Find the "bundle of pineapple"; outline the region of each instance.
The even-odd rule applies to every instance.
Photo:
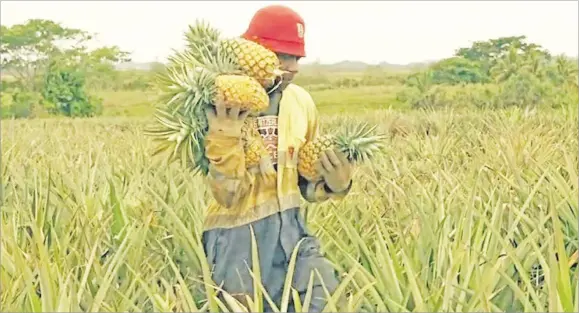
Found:
[[[167,156],[169,162],[179,159],[196,173],[207,174],[209,162],[205,156],[204,139],[207,131],[206,109],[214,110],[213,105],[218,102],[224,103],[226,108],[238,107],[251,112],[242,129],[242,138],[247,168],[258,166],[262,158],[269,156],[258,130],[255,116],[269,107],[268,92],[274,91],[281,82],[282,71],[277,56],[270,50],[254,42],[240,38],[220,39],[220,31],[201,21],[197,21],[186,34],[187,48],[184,52],[178,52],[170,58],[166,73],[160,76],[161,89],[165,91],[160,108],[157,109],[155,127],[145,132],[161,143],[153,154],[171,151]],[[324,135],[311,142],[307,142],[298,152],[298,172],[309,181],[317,181],[322,178],[316,171],[315,165],[324,150],[336,148],[344,153],[350,162],[370,161],[384,147],[382,135],[373,134],[375,128],[364,124],[353,124],[349,127],[343,127],[334,135]]]
[[[250,116],[246,119],[242,133],[247,168],[259,165],[260,158],[267,156],[267,151],[259,133],[255,121],[255,116],[269,107],[268,92],[273,91],[281,82],[282,71],[277,56],[270,50],[254,42],[240,38],[232,38],[222,39],[219,30],[202,21],[197,21],[186,33],[187,46],[184,52],[176,52],[170,57],[166,72],[159,76],[160,89],[164,92],[156,112],[156,123],[144,132],[160,143],[152,155],[168,152],[167,156],[168,162],[179,160],[196,173],[207,174],[209,164],[204,152],[204,140],[208,130],[206,114],[206,110],[214,110],[214,103],[223,103],[227,110],[237,106],[242,111],[250,110]]]
[[[298,163],[297,168],[300,175],[310,182],[316,182],[322,180],[322,175],[316,170],[316,164],[319,160],[322,152],[329,150],[336,150],[342,153],[351,164],[359,164],[373,160],[377,155],[385,151],[385,142],[386,136],[376,132],[377,126],[371,126],[366,123],[362,123],[346,118],[344,122],[340,123],[340,127],[332,132],[318,137],[314,140],[305,143],[298,152]]]

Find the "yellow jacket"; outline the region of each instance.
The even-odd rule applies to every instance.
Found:
[[[323,181],[313,184],[306,181],[297,172],[297,154],[303,144],[316,138],[319,128],[318,112],[314,102],[309,93],[299,86],[291,84],[285,89],[280,104],[278,119],[278,150],[277,173],[268,174],[259,172],[257,168],[247,169],[244,161],[243,146],[239,137],[231,137],[209,132],[206,138],[206,155],[211,163],[206,179],[213,196],[208,208],[204,226],[206,230],[216,228],[230,228],[251,223],[275,213],[300,206],[301,200],[300,195],[309,202],[320,202],[331,198],[340,199],[348,193],[349,189],[339,194],[328,193]]]

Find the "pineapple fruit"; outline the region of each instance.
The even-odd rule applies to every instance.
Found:
[[[266,89],[270,89],[285,72],[280,68],[281,64],[275,53],[258,43],[242,38],[220,38],[220,32],[203,21],[197,20],[194,26],[190,26],[188,32],[185,36],[192,55],[194,60],[198,61],[205,66],[209,66],[209,70],[216,70],[215,63],[209,60],[215,59],[215,56],[224,57],[223,61],[229,65],[233,65],[233,68],[229,68],[229,73],[234,71],[240,74],[254,78]]]
[[[268,157],[269,154],[263,142],[262,138],[257,129],[257,122],[255,117],[249,117],[244,121],[244,125],[242,126],[241,133],[245,156],[245,160],[246,168],[250,168],[252,167],[259,166],[259,163],[262,157]]]
[[[164,108],[158,108],[156,128],[147,132],[162,143],[156,153],[172,149],[171,158],[183,161],[196,172],[200,171],[206,176],[209,163],[205,156],[204,139],[207,132],[207,124],[206,110],[212,110],[215,104],[222,104],[227,108],[238,108],[242,111],[249,110],[253,116],[269,107],[269,99],[267,90],[283,72],[279,69],[279,61],[274,53],[259,44],[243,39],[220,39],[219,31],[201,22],[197,22],[186,35],[187,49],[170,57],[166,72],[160,76],[160,88],[165,91],[162,101]],[[259,133],[250,130],[243,140],[246,153],[247,167],[252,167],[264,160],[267,152]]]
[[[168,91],[164,103],[168,106],[176,106],[184,110],[186,114],[203,114],[202,110],[219,102],[227,108],[239,107],[241,111],[250,110],[252,114],[265,110],[269,105],[269,97],[265,90],[255,78],[227,71],[227,67],[232,64],[225,64],[225,70],[215,72],[203,67],[171,66],[166,74],[160,77],[161,84]],[[174,64],[187,64],[186,56],[179,55],[173,58]]]
[[[239,75],[220,75],[215,78],[215,93],[213,97],[213,103],[223,103],[226,108],[240,107],[241,111],[249,110],[253,113],[262,111],[268,108],[269,104],[269,97],[257,80],[251,77]]]
[[[376,127],[370,127],[365,124],[349,127],[345,127],[338,130],[337,134],[328,134],[320,136],[314,140],[305,143],[298,152],[298,170],[299,174],[309,181],[316,182],[322,179],[321,175],[316,168],[316,164],[323,152],[329,149],[337,149],[345,154],[348,161],[353,162],[368,161],[372,159],[376,153],[381,152],[384,147],[385,135],[371,134]]]
[[[259,83],[266,89],[271,88],[279,77],[283,74],[283,71],[279,69],[280,63],[275,53],[269,50],[257,43],[241,38],[224,39],[220,42],[221,46],[226,52],[229,55],[235,55],[235,61],[241,69],[243,73],[251,77],[256,78]]]

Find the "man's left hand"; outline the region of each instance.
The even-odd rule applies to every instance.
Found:
[[[316,165],[317,169],[322,175],[328,188],[336,193],[342,192],[348,188],[352,177],[352,166],[344,154],[336,149],[337,150],[328,150],[323,152],[319,160]]]

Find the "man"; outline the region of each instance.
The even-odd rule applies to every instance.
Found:
[[[215,112],[208,112],[209,130],[206,139],[206,154],[210,162],[210,169],[207,179],[214,198],[208,209],[203,238],[204,250],[213,269],[213,280],[226,291],[245,304],[245,296],[253,297],[252,261],[252,231],[256,239],[262,283],[267,292],[279,308],[290,258],[297,245],[298,251],[292,286],[299,291],[303,303],[310,279],[310,273],[314,271],[313,295],[309,311],[321,311],[326,303],[324,290],[315,270],[319,271],[326,287],[332,293],[337,286],[338,281],[332,266],[321,254],[319,241],[310,234],[299,211],[301,196],[310,202],[320,202],[331,198],[340,200],[349,192],[352,182],[352,169],[344,155],[337,151],[326,151],[317,165],[324,177],[323,181],[315,184],[305,181],[297,172],[297,153],[304,142],[318,135],[318,115],[313,100],[305,90],[291,83],[298,70],[298,60],[305,56],[304,41],[305,22],[297,13],[287,7],[276,5],[263,8],[256,13],[243,37],[261,44],[277,54],[284,70],[288,72],[279,88],[270,94],[270,107],[257,119],[259,128],[269,153],[256,168],[246,169],[241,138],[241,128],[248,113],[233,109],[228,112],[221,106],[217,106]]]

